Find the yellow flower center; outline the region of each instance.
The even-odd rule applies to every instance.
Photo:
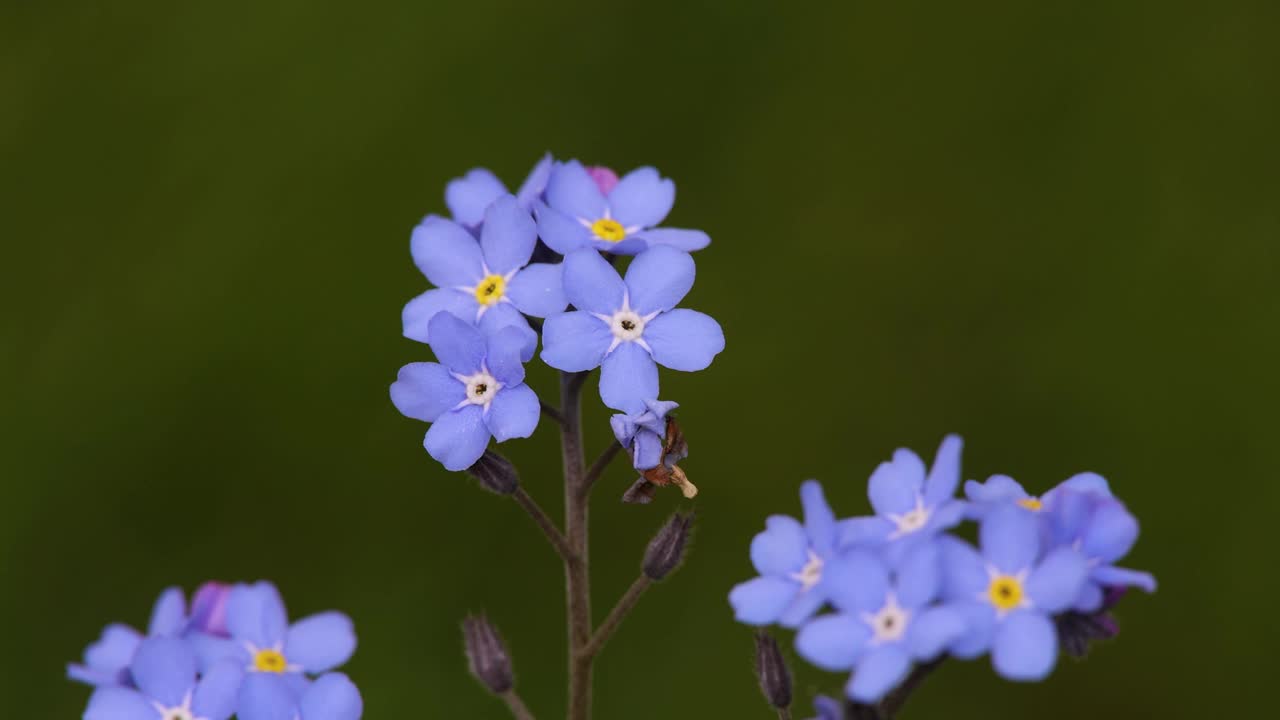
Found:
[[[988,588],[988,595],[991,602],[999,611],[1006,612],[1020,607],[1023,599],[1023,589],[1020,581],[1016,577],[1005,575],[999,575],[992,578]]]
[[[1041,511],[1043,504],[1040,499],[1033,497],[1026,497],[1016,501],[1018,505],[1026,509],[1036,512]]]
[[[478,303],[485,306],[490,306],[500,301],[504,294],[506,280],[500,275],[493,274],[486,277],[477,285],[474,291],[475,297]]]
[[[591,230],[599,239],[615,243],[622,241],[626,236],[625,228],[619,223],[611,219],[603,218],[594,222],[591,226]]]
[[[264,649],[258,651],[254,658],[254,669],[260,672],[283,673],[287,670],[287,663],[283,653],[273,649]]]

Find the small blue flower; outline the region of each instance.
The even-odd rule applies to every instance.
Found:
[[[82,664],[68,664],[67,674],[70,679],[96,686],[131,685],[132,681],[128,672],[128,668],[144,636],[133,628],[122,624],[111,624],[104,629],[99,640],[86,648]],[[146,637],[168,637],[180,635],[186,630],[188,622],[185,599],[181,589],[175,587],[164,590],[153,606]]]
[[[473,230],[478,228],[484,221],[484,214],[492,203],[510,193],[500,179],[486,168],[474,168],[462,177],[453,179],[446,187],[445,201],[456,222]],[[527,212],[532,212],[534,203],[542,197],[554,165],[552,155],[548,152],[539,160],[515,195],[518,206]]]
[[[430,322],[438,314],[445,311],[489,333],[504,327],[517,327],[524,333],[526,342],[522,355],[525,360],[532,358],[538,338],[522,314],[544,317],[563,311],[567,303],[562,286],[560,264],[530,263],[536,240],[536,226],[527,211],[521,209],[514,197],[505,194],[488,207],[479,241],[458,223],[430,215],[412,232],[411,249],[415,262],[430,282],[438,286],[409,302],[404,309],[402,318],[405,336],[421,342],[431,343]]]
[[[899,684],[915,662],[931,662],[966,632],[965,615],[956,608],[935,604],[943,585],[939,549],[935,543],[916,544],[893,574],[882,559],[867,550],[853,550],[831,562],[826,570],[829,599],[840,612],[812,620],[799,631],[795,644],[800,655],[820,668],[833,671],[855,670],[845,691],[850,698],[862,703],[874,703]]]
[[[1008,679],[1029,681],[1045,678],[1054,667],[1058,651],[1058,639],[1051,616],[1071,607],[1079,596],[1089,571],[1084,556],[1069,546],[1054,548],[1042,555],[1041,527],[1036,515],[1010,503],[989,512],[979,527],[981,554],[965,542],[952,537],[941,538],[946,598],[964,613],[969,630],[949,648],[959,658],[973,658],[990,650],[995,671]]]
[[[1049,536],[1056,545],[1077,548],[1089,563],[1089,575],[1072,608],[1078,612],[1091,613],[1103,609],[1107,588],[1136,587],[1150,593],[1156,591],[1157,581],[1151,573],[1119,567],[1114,564],[1127,555],[1137,541],[1140,529],[1137,520],[1118,499],[1100,493],[1058,488],[1045,499],[1044,514],[1050,526]]]
[[[657,246],[638,255],[627,268],[625,281],[599,253],[588,248],[568,254],[564,263],[564,290],[576,310],[548,318],[544,326],[542,359],[550,366],[570,373],[601,367],[600,392],[605,405],[624,412],[637,411],[645,401],[659,396],[657,363],[677,371],[704,370],[724,347],[724,335],[718,323],[706,314],[685,309],[673,309],[694,285],[695,265],[691,255],[671,247]]]
[[[750,549],[751,560],[760,577],[741,583],[732,589],[729,599],[738,621],[750,625],[764,625],[775,623],[794,628],[802,624],[825,604],[831,591],[824,569],[835,553],[835,542],[838,530],[836,518],[826,501],[820,483],[808,481],[801,486],[801,498],[804,511],[804,525],[789,516],[776,515],[767,518],[765,531],[754,536]]]
[[[641,471],[651,469],[664,462],[669,465],[674,465],[684,458],[683,454],[663,457],[667,428],[667,414],[678,407],[677,403],[668,401],[646,400],[642,411],[631,414],[614,414],[610,421],[616,439],[630,454],[634,468]]]
[[[843,704],[839,701],[833,698],[824,695],[820,695],[815,697],[813,702],[815,710],[818,714],[813,720],[844,720]]]
[[[240,668],[232,662],[222,662],[214,665],[197,682],[197,659],[191,648],[181,639],[170,637],[155,637],[141,641],[129,670],[137,685],[137,689],[122,687],[103,687],[95,691],[83,716],[84,720],[227,720],[235,710],[238,691],[242,676]]]
[[[706,247],[711,241],[704,232],[693,230],[655,227],[665,219],[674,203],[675,187],[673,181],[663,178],[653,167],[643,167],[626,174],[605,194],[592,174],[575,159],[555,167],[546,188],[546,203],[535,204],[540,238],[552,249],[566,255],[581,248],[591,248],[615,254],[635,255],[650,247],[664,245],[691,252]]]
[[[265,674],[250,675],[244,679],[239,695],[237,717],[241,720],[359,720],[363,710],[363,702],[358,690],[345,674],[331,673],[322,676],[300,693],[296,693],[278,677]]]
[[[839,543],[841,547],[876,547],[884,545],[891,564],[895,564],[916,542],[924,541],[962,522],[966,505],[953,497],[959,482],[962,441],[957,435],[948,435],[941,443],[932,466],[927,475],[925,465],[918,455],[907,449],[897,449],[891,461],[882,463],[873,473],[868,483],[868,495],[876,516],[855,518],[843,524]]]
[[[297,692],[307,685],[303,673],[316,674],[327,672],[345,663],[355,651],[356,639],[351,620],[344,614],[332,611],[315,614],[289,625],[284,604],[275,586],[267,581],[250,585],[236,585],[227,599],[226,624],[230,639],[196,634],[190,637],[204,667],[229,660],[249,673],[268,673],[283,676]]]
[[[964,486],[966,496],[969,501],[966,514],[972,519],[978,520],[993,508],[1012,501],[1027,510],[1037,512],[1042,510],[1046,501],[1061,489],[1072,489],[1084,492],[1098,493],[1109,497],[1111,493],[1107,481],[1096,473],[1080,473],[1066,480],[1040,497],[1033,496],[1025,490],[1023,486],[1011,477],[1004,475],[993,475],[984,483],[967,480]]]
[[[483,455],[491,437],[500,442],[513,438],[527,438],[535,431],[540,415],[540,404],[535,392],[524,383],[525,372],[521,360],[523,337],[515,328],[503,328],[488,336],[447,313],[441,313],[432,320],[430,344],[440,362],[413,363],[402,368],[390,391],[392,401],[404,416],[432,423],[424,438],[424,446],[430,455],[451,471],[466,470]]]

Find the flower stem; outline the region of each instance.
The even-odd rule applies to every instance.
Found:
[[[507,705],[513,717],[517,720],[535,720],[534,716],[513,688],[500,696]]]
[[[561,373],[561,401],[560,405],[562,449],[565,490],[565,536],[572,555],[565,560],[568,637],[569,682],[568,695],[568,720],[588,720],[590,716],[592,658],[579,652],[590,642],[591,622],[588,550],[588,505],[586,493],[581,426],[581,390],[587,373]]]
[[[623,448],[619,443],[615,441],[605,450],[601,454],[595,461],[588,470],[583,482],[583,495],[589,493],[594,484],[604,472],[613,460]]]
[[[523,487],[518,487],[512,495],[516,502],[523,507],[542,531],[565,563],[569,564],[575,562],[575,554],[564,536],[552,520],[526,491]]]
[[[645,591],[654,582],[645,575],[641,574],[628,589],[596,631],[587,645],[579,651],[589,659],[593,659],[616,630],[628,614],[636,605]]]
[[[927,677],[942,664],[947,657],[944,655],[936,660],[916,666],[904,681],[881,701],[879,708],[879,716],[885,720],[890,720],[899,712],[910,696]]]
[[[778,708],[777,712],[779,720],[791,720],[792,716],[790,712],[789,708]]]

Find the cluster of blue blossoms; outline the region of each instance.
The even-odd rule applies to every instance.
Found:
[[[739,621],[752,625],[776,624],[798,630],[794,645],[803,659],[826,671],[853,671],[845,692],[855,702],[874,704],[901,683],[915,664],[933,662],[945,655],[969,660],[989,653],[995,672],[1010,680],[1033,681],[1045,678],[1054,668],[1061,643],[1070,643],[1068,618],[1103,616],[1125,588],[1136,587],[1152,593],[1157,585],[1150,574],[1116,566],[1138,539],[1138,522],[1098,474],[1077,474],[1037,498],[1008,476],[994,476],[984,483],[966,482],[964,501],[955,497],[960,481],[961,438],[950,436],[943,441],[931,469],[911,450],[901,449],[873,472],[867,489],[874,516],[837,519],[816,481],[801,486],[804,521],[773,515],[752,542],[749,555],[760,576],[736,586],[728,596]],[[968,520],[977,524],[978,547],[948,532]],[[838,707],[832,700],[820,699],[819,709]],[[826,606],[835,612],[817,615]]]
[[[346,662],[356,649],[356,639],[350,618],[339,612],[323,612],[289,624],[284,604],[272,583],[250,584],[207,583],[196,592],[189,607],[180,588],[166,589],[155,603],[146,634],[122,624],[107,625],[98,641],[87,647],[82,663],[68,666],[68,677],[95,687],[83,718],[87,720],[226,720],[234,715],[242,720],[360,720],[363,708],[361,696],[347,676],[332,671]]]
[[[703,313],[676,307],[693,286],[696,266],[690,252],[706,247],[711,240],[701,231],[660,227],[674,204],[675,184],[647,166],[620,177],[607,168],[585,167],[577,161],[559,162],[544,156],[514,196],[491,172],[479,168],[449,183],[444,194],[453,219],[429,215],[412,231],[411,252],[416,265],[435,287],[409,302],[403,312],[404,335],[429,345],[438,361],[413,363],[402,368],[390,392],[394,404],[405,416],[431,423],[423,444],[430,455],[451,471],[466,470],[482,458],[490,442],[529,437],[538,425],[542,404],[525,382],[524,364],[534,357],[541,327],[543,362],[561,371],[582,372],[600,368],[599,392],[604,404],[620,413],[613,421],[615,433],[639,471],[653,468],[664,461],[665,414],[676,404],[659,402],[658,365],[681,371],[704,370],[724,347],[724,336],[717,322]],[[633,257],[622,275],[614,266],[624,255]]]

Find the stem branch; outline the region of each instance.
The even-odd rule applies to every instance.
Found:
[[[588,549],[588,508],[586,494],[582,442],[580,396],[587,373],[561,373],[561,401],[560,405],[562,450],[565,487],[565,536],[572,555],[565,561],[566,583],[566,606],[568,626],[569,693],[568,720],[589,720],[591,705],[591,657],[582,655],[580,651],[590,640],[591,624]]]
[[[542,531],[565,563],[570,564],[575,563],[575,554],[565,537],[557,527],[552,519],[547,515],[533,498],[527,493],[523,487],[518,487],[512,496],[527,512]]]
[[[594,484],[604,472],[610,464],[623,448],[616,440],[609,447],[604,450],[587,471],[583,483],[583,495],[588,494],[591,490]]]
[[[534,716],[516,692],[512,689],[500,695],[508,707],[513,717],[517,720],[535,720]]]
[[[617,629],[630,611],[634,608],[643,594],[653,582],[648,576],[642,574],[632,584],[620,599],[597,630],[587,645],[581,649],[580,653],[590,659],[594,658]]]

